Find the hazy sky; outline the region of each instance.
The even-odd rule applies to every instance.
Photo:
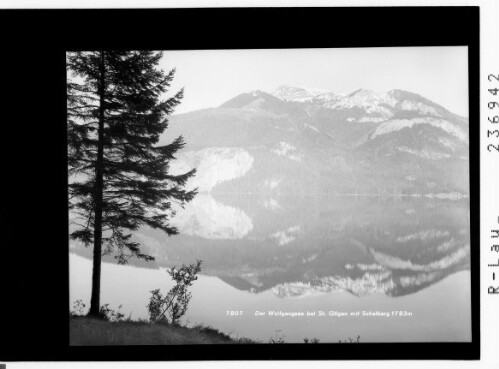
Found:
[[[350,93],[360,88],[376,91],[387,91],[393,89],[401,89],[417,93],[462,116],[468,116],[468,94],[467,47],[396,47],[392,48],[371,48],[256,50],[218,50],[166,51],[161,67],[167,70],[176,67],[177,72],[172,88],[172,93],[181,87],[185,87],[185,97],[174,113],[181,113],[209,107],[216,107],[238,94],[254,90],[272,91],[278,87],[286,84],[325,89],[340,93]]]

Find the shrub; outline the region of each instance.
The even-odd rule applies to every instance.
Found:
[[[310,344],[308,343],[315,344],[316,344],[320,342],[320,340],[316,338],[310,338],[312,339],[306,338],[303,339],[305,344]]]
[[[360,343],[360,335],[357,335],[357,338],[355,340],[349,337],[348,340],[344,340],[344,341],[339,340],[339,343]]]
[[[99,316],[101,319],[112,322],[123,321],[124,314],[120,312],[122,305],[119,305],[118,310],[116,310],[109,308],[109,304],[105,304],[100,307]],[[74,301],[73,306],[73,310],[70,311],[70,316],[73,318],[86,316],[88,312],[86,312],[86,304],[80,299]],[[131,321],[131,316],[129,316],[128,320]]]
[[[184,265],[178,269],[175,267],[167,271],[170,276],[176,284],[170,290],[165,296],[158,289],[151,291],[151,296],[147,306],[150,322],[159,323],[163,323],[178,324],[181,317],[185,315],[189,303],[192,296],[188,289],[197,278],[197,274],[201,271],[201,265],[202,261],[198,260],[196,264]]]
[[[85,310],[86,306],[80,298],[73,303],[73,310],[70,311],[70,315],[71,317],[75,317],[84,316],[85,314]]]
[[[272,344],[282,344],[286,343],[285,339],[285,335],[280,331],[282,330],[277,330],[274,335],[270,338],[269,339],[269,343]]]
[[[122,305],[119,305],[117,311],[110,308],[109,309],[109,304],[105,304],[103,305],[102,305],[99,311],[99,314],[102,319],[112,322],[122,321],[124,317],[124,314],[119,311],[122,307]]]

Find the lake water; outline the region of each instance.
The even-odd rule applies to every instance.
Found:
[[[159,288],[166,292],[172,285],[165,268],[203,259],[202,274],[192,287],[192,299],[183,323],[190,325],[201,323],[212,326],[235,337],[247,337],[266,342],[271,338],[281,338],[288,342],[303,342],[303,338],[317,338],[322,342],[335,342],[359,336],[361,342],[471,341],[471,330],[469,202],[432,199],[354,196],[320,197],[313,196],[289,197],[279,196],[221,195],[202,193],[177,216],[175,222],[181,234],[170,238],[154,230],[142,229],[133,236],[144,245],[145,252],[157,257],[154,263],[134,262],[125,266],[113,264],[111,258],[105,258],[102,269],[101,303],[109,303],[112,309],[122,305],[121,311],[133,318],[147,318],[146,306],[151,290]],[[70,248],[70,302],[81,299],[88,304],[91,286],[91,249],[72,244]]]

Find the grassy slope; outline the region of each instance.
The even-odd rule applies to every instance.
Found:
[[[109,345],[164,345],[187,344],[233,344],[239,342],[222,333],[215,329],[206,327],[198,327],[190,328],[158,324],[151,324],[147,322],[126,321],[116,322],[110,322],[91,318],[82,317],[70,319],[70,345],[90,345],[94,346]]]

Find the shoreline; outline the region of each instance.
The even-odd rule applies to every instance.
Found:
[[[152,323],[145,320],[122,320],[114,322],[100,319],[83,316],[70,317],[70,346],[96,346],[119,345],[178,345],[201,344],[243,344],[260,343],[246,338],[241,338],[235,339],[212,327],[200,325],[189,328],[184,326],[176,325]]]

